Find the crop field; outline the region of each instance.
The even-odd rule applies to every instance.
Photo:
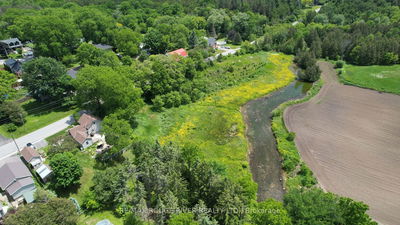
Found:
[[[377,221],[384,224],[395,225],[400,221],[400,204],[400,177],[400,153],[399,149],[400,143],[400,96],[392,94],[382,93],[357,87],[340,84],[336,78],[336,73],[331,64],[322,61],[319,65],[323,72],[324,85],[319,93],[313,98],[307,102],[289,107],[284,114],[285,123],[289,130],[296,133],[295,141],[303,159],[314,173],[320,184],[325,190],[360,201],[364,202],[370,206],[369,214]]]
[[[385,92],[400,94],[400,65],[386,66],[360,66],[346,65],[343,73],[341,77],[344,83],[362,87],[364,87],[380,91]]]
[[[252,180],[247,158],[247,142],[245,136],[245,126],[240,109],[241,106],[250,100],[263,96],[288,84],[293,80],[295,76],[289,69],[291,62],[291,56],[287,56],[282,54],[277,54],[257,53],[259,54],[242,56],[234,61],[241,60],[243,63],[247,61],[265,63],[263,67],[255,67],[247,72],[254,74],[254,79],[244,82],[217,92],[195,103],[167,110],[162,113],[150,113],[147,109],[138,116],[139,127],[136,129],[135,133],[138,138],[158,139],[161,144],[166,144],[170,142],[180,145],[195,145],[199,147],[201,151],[201,155],[208,161],[217,162],[224,168],[227,176],[232,179],[240,181],[247,189],[254,199],[257,188],[256,185]],[[218,64],[214,67],[210,68],[211,72],[221,65]],[[227,59],[227,61],[220,63],[224,65],[233,59]],[[230,76],[228,73],[223,76]]]

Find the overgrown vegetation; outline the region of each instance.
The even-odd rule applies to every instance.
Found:
[[[307,101],[317,94],[322,86],[322,80],[318,80],[307,93],[307,96],[302,99],[293,100],[286,102],[282,104],[277,108],[273,112],[272,124],[271,128],[274,133],[277,143],[277,147],[279,152],[283,159],[283,163],[282,164],[283,168],[288,175],[286,183],[286,187],[289,189],[295,189],[301,187],[311,187],[316,184],[316,180],[311,171],[305,164],[301,162],[300,156],[294,141],[295,134],[288,131],[284,124],[283,115],[284,111],[288,106],[301,103]]]

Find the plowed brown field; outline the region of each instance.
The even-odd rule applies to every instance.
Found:
[[[360,201],[364,202],[370,206],[369,214],[380,223],[388,225],[400,225],[400,96],[378,92],[351,86],[342,85],[337,80],[335,71],[330,63],[320,62],[324,84],[319,94],[307,102],[289,107],[285,112],[284,117],[285,123],[288,129],[296,133],[295,141],[303,159],[313,171],[320,184],[325,190]]]

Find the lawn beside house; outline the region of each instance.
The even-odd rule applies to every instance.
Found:
[[[384,92],[387,92],[396,94],[400,94],[400,65],[384,66],[363,66],[345,65],[341,75],[341,80],[346,84],[348,84],[372,89]]]
[[[48,125],[72,114],[79,110],[75,108],[63,107],[58,104],[61,102],[45,103],[40,103],[33,99],[28,100],[28,101],[21,103],[22,106],[28,114],[26,117],[26,121],[23,126],[18,127],[16,131],[12,132],[7,131],[7,124],[0,125],[0,135],[7,137],[12,137],[17,138],[32,132]]]

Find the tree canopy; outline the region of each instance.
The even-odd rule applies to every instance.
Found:
[[[24,206],[20,206],[14,214],[10,213],[5,217],[4,224],[7,225],[17,225],[26,224],[35,225],[51,224],[70,225],[75,225],[78,219],[78,214],[76,208],[71,201],[71,200],[63,198],[52,198],[46,202],[32,203]]]
[[[97,67],[93,66],[86,66],[77,73],[77,78],[73,83],[77,93],[76,93],[79,104],[85,108],[92,110],[103,116],[114,112],[119,109],[127,110],[127,113],[134,114],[140,109],[143,104],[143,100],[141,98],[142,91],[130,80],[123,74],[121,74],[109,67],[101,66]]]
[[[80,178],[83,172],[82,168],[75,157],[69,152],[65,152],[63,153],[58,153],[51,157],[49,164],[53,171],[53,177],[52,181],[56,189],[63,189],[80,183]]]
[[[57,100],[66,96],[71,93],[72,87],[70,77],[67,76],[65,66],[61,63],[52,58],[39,57],[28,62],[23,67],[24,71],[23,76],[23,84],[29,91],[32,96],[36,99],[40,101],[50,101]]]

